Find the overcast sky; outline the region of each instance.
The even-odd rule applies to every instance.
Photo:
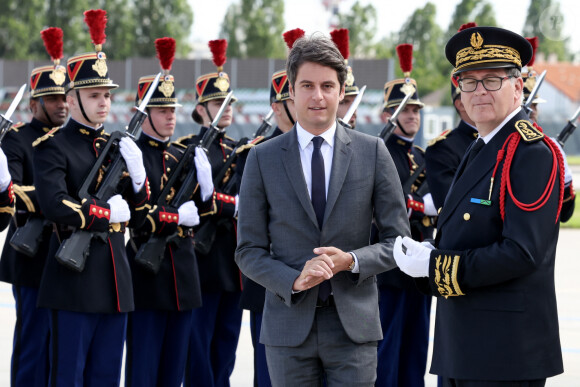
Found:
[[[229,5],[242,0],[188,0],[194,10],[194,20],[191,40],[205,45],[210,40],[218,38],[221,23]],[[301,28],[310,33],[317,31],[328,32],[328,26],[330,14],[325,11],[322,0],[285,0],[285,29]],[[378,25],[377,40],[394,31],[398,31],[416,9],[426,4],[427,0],[360,0],[361,4],[373,4],[377,11],[378,19]],[[496,14],[496,20],[499,26],[521,34],[530,0],[487,0],[492,4]],[[572,40],[570,46],[574,52],[580,52],[580,12],[576,5],[578,0],[552,0],[554,5],[557,1],[564,16],[565,29],[563,37],[570,36]],[[452,15],[459,0],[431,0],[437,7],[437,21],[443,30],[447,29]],[[558,23],[547,9],[544,13],[541,24],[542,29],[545,33],[545,38],[558,39],[562,37],[554,35],[551,23]],[[338,3],[342,13],[346,12],[357,0],[333,0]]]

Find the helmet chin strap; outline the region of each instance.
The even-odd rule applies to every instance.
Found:
[[[203,105],[205,109],[209,119],[210,122],[210,126],[212,121],[213,123],[213,118],[211,114],[207,105],[207,102],[203,103]],[[209,128],[209,125],[208,126]]]
[[[287,116],[294,127],[295,124],[295,120],[292,117],[292,116],[288,109],[286,100],[285,100],[283,101],[282,101],[284,108],[286,112]]]
[[[45,104],[43,99],[42,96],[40,97],[38,97],[39,102],[41,107],[50,126],[53,127],[58,126],[54,124],[54,123],[51,119],[45,107]]]
[[[152,121],[150,112],[149,107],[146,107],[147,116],[148,122],[149,120],[150,125],[154,132],[158,135],[160,139],[163,139],[164,137],[158,131]]]
[[[404,129],[403,128],[398,119],[397,120],[397,125],[398,127],[405,136],[410,137],[414,137],[411,135]]]
[[[81,112],[86,121],[92,125],[94,125],[93,123],[88,117],[85,112],[82,102],[79,90],[77,89],[75,89],[75,91],[79,105]]]

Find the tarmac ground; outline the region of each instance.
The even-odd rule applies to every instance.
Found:
[[[547,387],[567,387],[580,386],[580,279],[580,256],[579,252],[580,230],[561,229],[557,252],[557,259],[555,271],[560,333],[564,363],[564,373],[555,377],[548,379]],[[0,282],[0,386],[10,386],[10,361],[15,315],[14,301],[10,285]],[[235,369],[230,379],[232,387],[253,387],[253,351],[249,327],[249,313],[244,313]],[[437,387],[436,376],[427,373],[425,377],[426,387]],[[0,245],[3,245],[5,231],[0,236]],[[429,348],[429,361],[433,349]],[[433,338],[431,331],[430,343]],[[434,302],[432,312],[436,307]]]

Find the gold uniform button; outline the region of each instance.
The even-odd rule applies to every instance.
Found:
[[[439,215],[442,210],[442,207],[440,207],[437,211],[437,212]]]
[[[169,159],[169,155],[166,154],[165,156],[165,160],[168,160]]]
[[[103,213],[103,211],[101,210],[99,210],[99,215],[102,215]]]
[[[104,215],[108,217],[109,216],[109,212],[107,211],[105,211]]]
[[[161,218],[164,219],[166,218],[166,216],[164,213]]]
[[[469,221],[471,216],[470,215],[469,213],[465,213],[463,216],[463,217],[465,221]]]
[[[175,217],[174,215],[173,220],[177,221],[178,217],[176,215]]]
[[[97,212],[97,209],[93,207],[92,212],[95,213]]]

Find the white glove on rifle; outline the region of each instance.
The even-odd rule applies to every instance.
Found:
[[[0,147],[0,192],[4,192],[8,187],[10,184],[11,180],[11,176],[8,167],[7,157],[5,155],[2,149]]]
[[[200,187],[201,195],[203,202],[207,201],[211,196],[213,194],[214,188],[212,176],[212,170],[211,165],[205,152],[200,146],[195,149],[195,163],[197,175],[197,179]]]
[[[178,224],[188,227],[192,227],[198,225],[200,221],[198,210],[194,202],[190,200],[182,204],[178,209],[179,219]]]
[[[398,266],[403,272],[412,277],[428,277],[431,248],[413,240],[412,238],[398,236],[395,241],[393,249],[393,256]],[[402,251],[405,246],[406,252]]]
[[[111,197],[107,202],[110,207],[110,214],[109,223],[119,223],[129,221],[131,215],[129,207],[126,201],[122,197],[122,196],[118,194]]]
[[[129,174],[133,184],[134,192],[139,192],[141,188],[142,188],[146,178],[146,174],[142,157],[142,152],[134,141],[127,137],[125,137],[120,140],[120,152],[126,163]]]

